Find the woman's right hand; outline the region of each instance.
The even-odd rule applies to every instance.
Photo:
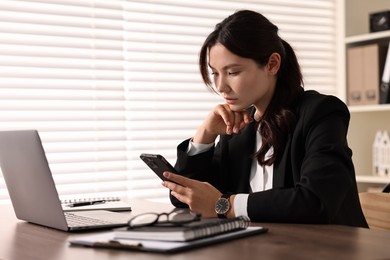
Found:
[[[232,111],[228,104],[220,104],[215,107],[208,115],[204,121],[201,125],[197,130],[195,135],[193,138],[194,143],[208,144],[214,142],[218,135],[227,134],[237,133],[244,127],[253,121],[249,114],[246,110],[240,111]]]

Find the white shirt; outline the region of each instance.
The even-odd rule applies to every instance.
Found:
[[[256,159],[253,159],[250,175],[250,184],[251,192],[256,192],[268,190],[272,188],[273,178],[273,165],[269,166],[263,166],[259,165]],[[247,207],[249,194],[236,194],[234,201],[234,211],[236,216],[245,215],[243,216],[248,216]],[[214,143],[208,144],[197,144],[190,141],[187,151],[187,154],[190,156],[198,154],[208,150],[214,145]],[[262,141],[259,131],[256,131],[256,145],[254,153],[261,147]],[[269,158],[273,152],[273,148],[271,147],[266,154],[266,158]]]

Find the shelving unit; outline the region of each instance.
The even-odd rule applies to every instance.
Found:
[[[345,43],[347,46],[360,45],[366,44],[370,42],[372,42],[385,41],[390,39],[390,31],[384,31],[380,32],[376,32],[367,34],[353,36],[347,37],[346,36]]]
[[[390,131],[390,104],[380,105],[349,106],[351,117],[348,139],[349,145],[353,152],[353,159],[356,172],[359,191],[365,191],[372,188],[381,189],[388,183],[390,183],[390,176],[386,177],[373,176],[372,147],[375,135],[378,130],[385,130]],[[390,40],[390,31],[385,31],[383,32],[379,32],[347,37],[345,40],[345,47],[359,46],[374,43],[379,43],[388,44]]]

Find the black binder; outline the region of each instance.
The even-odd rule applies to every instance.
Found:
[[[389,82],[384,82],[382,81],[380,88],[380,104],[386,104],[390,103],[390,95],[389,86]]]
[[[380,98],[379,103],[382,104],[386,104],[390,103],[390,89],[389,91],[390,85],[390,43],[389,43],[385,64],[382,76],[381,84],[380,89],[380,95],[379,93]]]

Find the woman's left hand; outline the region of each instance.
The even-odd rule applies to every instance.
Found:
[[[206,182],[202,182],[169,172],[164,172],[164,177],[170,181],[163,181],[163,186],[171,190],[171,194],[180,201],[188,205],[191,210],[198,213],[202,213],[202,217],[208,218],[213,217],[217,217],[215,210],[215,202],[221,197],[222,193],[210,184]]]

